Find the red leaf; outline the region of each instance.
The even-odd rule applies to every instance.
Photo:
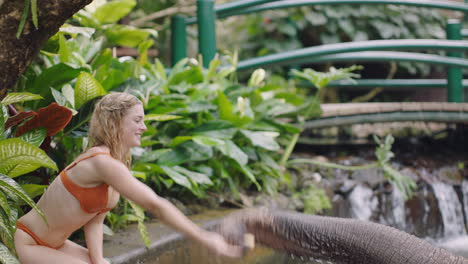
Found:
[[[7,129],[13,126],[15,126],[19,124],[24,120],[27,118],[34,116],[37,116],[37,113],[33,111],[28,111],[26,112],[21,112],[9,118],[5,124],[5,129]]]
[[[51,103],[50,105],[44,108],[40,108],[37,112],[37,116],[28,121],[22,126],[18,128],[16,132],[16,136],[19,136],[27,132],[36,128],[42,127],[46,128],[47,132],[46,136],[53,136],[65,127],[70,121],[72,117],[72,111],[65,107],[59,105],[55,103]]]

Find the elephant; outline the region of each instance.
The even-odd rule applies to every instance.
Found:
[[[242,243],[243,235],[250,232],[255,238],[255,242],[279,251],[286,252],[298,256],[335,263],[366,264],[468,264],[468,259],[455,255],[444,249],[436,247],[425,241],[414,236],[391,227],[361,220],[322,216],[310,215],[294,212],[263,209],[245,209],[231,214],[222,219],[215,229],[232,243]]]

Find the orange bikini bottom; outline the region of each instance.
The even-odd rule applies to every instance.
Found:
[[[19,221],[17,221],[17,228],[25,232],[32,237],[37,244],[43,246],[54,249],[56,249],[56,250],[62,247],[64,245],[57,247],[53,247],[46,243],[41,240],[37,235],[32,232],[29,228]]]

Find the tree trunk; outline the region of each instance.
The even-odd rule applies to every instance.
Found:
[[[16,34],[20,23],[20,19],[23,12],[24,4],[25,0],[7,0],[3,2],[0,0],[0,100],[5,97],[7,90],[14,86],[21,74],[23,74],[27,67],[37,55],[42,45],[52,36],[57,32],[62,24],[75,13],[93,0],[41,0],[37,1],[37,7],[39,27],[36,30],[29,15],[20,38],[16,38]]]

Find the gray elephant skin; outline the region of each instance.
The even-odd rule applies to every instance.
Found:
[[[334,263],[366,264],[468,264],[468,259],[455,255],[444,249],[436,247],[425,241],[414,236],[391,227],[379,224],[353,219],[308,215],[294,212],[276,211],[264,209],[249,209],[239,211],[224,218],[216,228],[228,240],[233,243],[241,243],[244,233],[252,233],[255,238],[255,243],[281,251],[308,258],[327,261]]]

